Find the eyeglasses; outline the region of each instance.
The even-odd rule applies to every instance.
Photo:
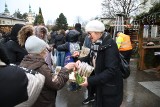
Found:
[[[51,52],[51,49],[46,48],[47,53],[48,52]]]
[[[92,36],[92,32],[88,32],[88,36]]]
[[[88,31],[88,35],[91,35],[90,31],[89,33]]]

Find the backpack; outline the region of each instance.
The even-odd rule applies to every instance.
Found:
[[[74,60],[70,51],[68,51],[65,53],[64,66],[68,64],[70,62],[74,62]]]
[[[74,51],[79,51],[80,50],[80,46],[77,42],[71,43],[73,42],[68,42],[68,48],[69,52],[68,50],[65,54],[64,66],[68,64],[70,62],[74,62],[74,57],[73,59],[72,55]]]
[[[122,74],[123,79],[125,79],[129,77],[130,73],[130,67],[127,61],[125,60],[123,55],[119,52],[120,64],[120,70]],[[110,45],[112,44],[106,44],[108,45],[100,46],[99,45],[99,50],[104,50],[112,46]],[[111,39],[110,35],[106,36],[106,34],[103,39],[104,41],[104,38],[106,43],[109,39]]]

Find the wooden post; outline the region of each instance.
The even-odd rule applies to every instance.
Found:
[[[139,47],[138,45],[139,49],[138,47],[139,51],[138,49],[139,54],[138,65],[137,69],[138,68],[139,70],[143,70],[144,64],[144,51],[142,47],[143,45],[143,32],[144,26],[141,22],[140,24],[138,36]]]

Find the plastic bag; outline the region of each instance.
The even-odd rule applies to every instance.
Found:
[[[77,73],[75,74],[76,82],[76,83],[80,84],[84,82],[84,78],[81,76],[79,76],[81,75]]]

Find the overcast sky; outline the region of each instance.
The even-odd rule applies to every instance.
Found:
[[[68,24],[71,25],[75,24],[77,21],[77,17],[80,17],[81,21],[87,21],[94,17],[102,15],[101,14],[102,8],[101,4],[103,0],[0,0],[0,13],[4,12],[5,6],[5,1],[8,7],[8,11],[9,9],[10,14],[12,14],[17,10],[19,9],[21,13],[22,14],[29,11],[29,4],[31,7],[33,13],[34,11],[36,15],[37,13],[38,15],[39,7],[41,7],[43,16],[46,24],[48,20],[51,20],[52,22],[56,20],[57,17],[58,19],[59,14],[62,13],[66,16]]]

